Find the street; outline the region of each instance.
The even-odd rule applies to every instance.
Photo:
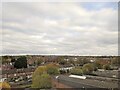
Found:
[[[71,87],[76,88],[117,88],[117,84],[113,83],[109,83],[101,81],[93,80],[86,79],[84,80],[72,78],[69,77],[64,75],[60,75],[58,79],[58,82],[62,83]],[[108,90],[110,89],[105,89]]]

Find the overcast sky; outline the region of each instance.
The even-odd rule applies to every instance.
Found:
[[[3,22],[2,37],[3,38],[2,43],[2,54],[60,54],[87,55],[117,55],[118,53],[118,16],[117,3],[109,3],[105,2],[101,3],[87,3],[89,2],[83,3],[78,2],[76,3],[69,2],[59,3],[52,3],[54,2],[44,3],[40,2],[34,3],[26,2],[22,2],[20,3],[3,3],[2,6],[2,13],[3,17],[2,18]]]

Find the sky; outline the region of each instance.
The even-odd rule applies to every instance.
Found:
[[[2,50],[2,54],[46,54],[73,55],[118,55],[118,14],[117,3],[111,2],[78,2],[5,2],[3,3],[2,4],[2,31],[0,31],[0,32],[2,36],[2,46],[1,52]]]

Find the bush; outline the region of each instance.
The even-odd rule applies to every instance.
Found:
[[[78,68],[75,68],[71,70],[70,73],[76,75],[83,75],[83,73],[82,69]]]

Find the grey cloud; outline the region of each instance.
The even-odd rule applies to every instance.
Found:
[[[64,54],[95,55],[117,55],[117,47],[118,43],[117,40],[118,36],[117,25],[117,10],[110,8],[105,7],[98,11],[87,11],[86,9],[75,3],[3,3],[3,35],[2,33],[3,41],[3,49],[2,53],[5,54]]]

